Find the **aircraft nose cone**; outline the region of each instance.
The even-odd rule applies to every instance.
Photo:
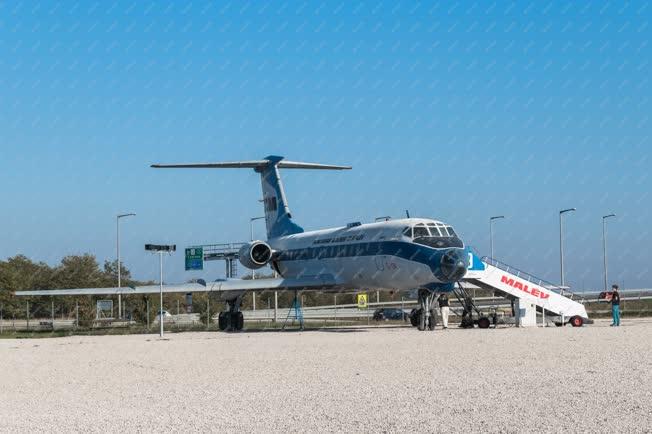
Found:
[[[447,282],[455,282],[460,280],[466,273],[467,267],[462,255],[456,250],[449,250],[442,256],[440,264],[441,274]]]

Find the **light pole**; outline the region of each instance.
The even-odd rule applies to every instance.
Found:
[[[170,253],[176,251],[176,245],[163,245],[145,244],[145,251],[151,251],[159,254],[160,270],[160,282],[159,286],[160,290],[160,306],[158,315],[159,319],[160,327],[160,337],[162,338],[164,334],[164,326],[163,303],[163,253]]]
[[[490,256],[493,260],[494,258],[494,254],[493,235],[493,224],[494,220],[503,219],[506,217],[502,215],[499,216],[494,216],[490,217]]]
[[[117,256],[117,263],[118,285],[118,308],[119,306],[118,314],[118,318],[121,319],[122,317],[121,289],[121,266],[120,243],[120,219],[125,217],[136,216],[136,213],[126,213],[117,215],[116,220],[116,234]]]
[[[489,221],[490,225],[490,256],[492,260],[494,259],[494,255],[493,236],[493,222],[496,220],[505,218],[505,216],[501,215],[499,216],[494,216],[490,217]],[[495,291],[493,291],[492,294],[492,303],[493,304],[495,309],[494,299],[495,301]]]
[[[563,295],[563,287],[565,286],[564,267],[563,239],[563,215],[567,213],[576,211],[576,208],[570,208],[559,211],[560,235],[560,264],[561,286],[561,290]]]
[[[604,291],[607,292],[608,282],[608,273],[607,252],[606,229],[606,220],[609,218],[616,217],[616,215],[612,213],[613,214],[606,215],[602,217],[602,221],[603,243],[603,252],[604,274]]]

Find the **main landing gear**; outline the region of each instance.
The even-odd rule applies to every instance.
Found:
[[[227,307],[228,311],[223,311],[218,314],[218,326],[221,331],[239,331],[243,329],[244,322],[244,318],[240,308],[242,298],[241,296],[235,299],[227,301]]]
[[[421,331],[429,330],[431,331],[435,329],[436,323],[436,309],[434,306],[435,295],[433,292],[426,289],[420,289],[418,294],[419,304],[419,308],[413,311],[410,317],[410,319],[412,326],[416,327]]]

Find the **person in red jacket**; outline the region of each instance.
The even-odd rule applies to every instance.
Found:
[[[618,289],[620,288],[615,283],[612,287],[612,294],[611,298],[612,310],[612,322],[611,326],[616,326],[616,327],[620,326],[620,295]]]

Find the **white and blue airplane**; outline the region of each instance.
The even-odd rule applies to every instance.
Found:
[[[145,294],[206,292],[217,295],[226,303],[227,310],[219,313],[219,329],[224,330],[242,330],[244,319],[240,307],[245,293],[275,290],[337,292],[371,289],[389,291],[417,292],[420,306],[412,320],[420,330],[435,329],[433,300],[437,293],[452,291],[456,283],[464,277],[469,267],[469,256],[461,239],[450,225],[432,219],[410,218],[363,224],[357,222],[334,228],[307,232],[293,221],[284,191],[279,169],[301,169],[344,170],[352,167],[288,161],[279,156],[269,156],[261,160],[234,162],[187,164],[153,164],[153,168],[198,168],[202,169],[231,168],[249,168],[259,173],[261,177],[267,236],[267,240],[258,240],[245,244],[239,252],[239,260],[245,267],[255,270],[269,265],[279,277],[253,280],[231,279],[175,285],[23,291],[16,295],[29,296]]]
[[[187,168],[202,169],[247,168],[255,170],[261,177],[267,236],[267,241],[259,240],[244,244],[239,253],[239,260],[246,268],[257,269],[269,265],[280,277],[272,279],[248,280],[231,279],[217,282],[165,286],[165,292],[190,292],[207,291],[219,293],[229,309],[219,314],[220,330],[240,330],[244,324],[240,306],[244,294],[251,291],[280,290],[339,292],[364,288],[389,291],[418,290],[420,307],[416,321],[420,330],[434,329],[435,322],[431,307],[437,292],[452,292],[455,283],[463,278],[469,265],[464,243],[450,225],[432,219],[410,218],[363,224],[357,222],[341,227],[311,231],[306,231],[294,222],[288,205],[280,175],[279,169],[300,169],[345,170],[352,167],[288,161],[279,156],[269,156],[261,160],[233,162],[186,164],[153,164],[152,168]],[[153,287],[151,292],[158,291],[158,287]]]

